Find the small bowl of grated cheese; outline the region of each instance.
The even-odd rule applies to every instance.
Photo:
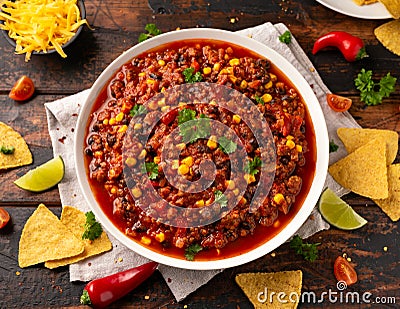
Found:
[[[2,1],[0,15],[0,28],[9,43],[15,47],[15,54],[25,54],[25,61],[29,61],[32,54],[47,54],[57,52],[61,57],[66,58],[67,56],[63,49],[76,39],[82,30],[83,25],[89,25],[86,19],[86,12],[83,0],[17,0],[13,1]]]

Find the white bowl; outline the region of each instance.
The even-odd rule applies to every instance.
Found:
[[[202,29],[187,29],[163,34],[143,42],[126,51],[111,63],[102,73],[95,82],[90,91],[87,99],[81,109],[77,124],[74,149],[76,170],[80,187],[87,201],[97,218],[107,231],[127,247],[139,254],[159,263],[180,268],[202,270],[217,269],[237,266],[254,260],[272,251],[288,240],[301,226],[307,219],[317,202],[323,188],[327,172],[329,152],[328,135],[324,116],[318,101],[311,87],[296,69],[283,57],[273,50],[253,39],[223,30],[200,28]],[[87,176],[84,161],[84,151],[83,147],[86,135],[87,124],[94,102],[103,88],[120,68],[134,57],[160,45],[176,41],[186,40],[188,39],[202,39],[223,41],[244,47],[270,60],[284,74],[289,77],[292,83],[301,95],[306,103],[314,127],[316,142],[316,164],[314,177],[309,191],[302,205],[294,217],[277,235],[258,247],[243,254],[219,260],[203,261],[189,261],[160,254],[143,246],[126,235],[115,226],[104,213],[93,195]]]

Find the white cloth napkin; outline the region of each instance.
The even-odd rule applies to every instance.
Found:
[[[60,196],[62,205],[69,205],[74,206],[84,211],[90,210],[79,188],[74,169],[73,145],[74,135],[74,130],[80,108],[90,91],[86,90],[81,92],[50,103],[45,103],[49,131],[52,142],[54,155],[62,155],[65,165],[65,177],[59,185]],[[336,144],[340,145],[338,152],[331,154],[331,163],[345,155],[345,150],[336,134],[336,128],[341,127],[354,127],[358,126],[354,119],[347,113],[335,113],[327,105],[325,97],[329,91],[322,81],[309,59],[293,37],[291,43],[287,45],[279,41],[278,37],[288,29],[282,24],[266,23],[256,27],[239,31],[241,35],[249,36],[265,44],[278,52],[294,65],[312,86],[323,109],[327,122],[330,139],[334,140]],[[87,281],[97,278],[145,263],[147,259],[130,250],[109,235],[114,247],[110,252],[70,265],[70,281]],[[207,282],[222,270],[200,271],[186,270],[160,265],[159,270],[177,300],[181,300]],[[301,237],[306,238],[321,230],[330,228],[328,224],[322,219],[318,211],[314,209],[312,215],[297,232]],[[328,176],[325,184],[335,191],[339,196],[347,192]]]

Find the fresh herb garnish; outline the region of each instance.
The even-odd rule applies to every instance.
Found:
[[[295,236],[294,236],[290,242],[290,247],[295,250],[296,254],[299,254],[303,256],[305,260],[312,262],[316,260],[318,257],[318,251],[317,246],[321,244],[319,243],[312,244],[308,243],[304,243],[301,237],[297,235]]]
[[[206,138],[210,136],[211,132],[210,122],[208,117],[203,114],[200,115],[199,118],[195,118],[196,113],[195,111],[184,113],[182,109],[182,117],[180,121],[178,116],[178,124],[181,120],[181,124],[179,126],[179,132],[183,139],[183,143],[191,143],[197,140],[197,139]],[[192,119],[194,121],[188,121]]]
[[[0,152],[6,155],[13,154],[15,151],[15,147],[11,146],[9,147],[2,145],[0,148]]]
[[[142,167],[142,173],[147,173],[150,180],[152,180],[156,179],[159,173],[158,166],[159,165],[153,162],[146,162]]]
[[[187,260],[192,261],[193,261],[196,254],[203,250],[203,247],[201,245],[197,244],[192,244],[187,248],[185,249],[185,253],[184,255]]]
[[[261,98],[263,97],[260,97],[256,95],[255,94],[255,98],[254,96],[256,102],[259,104],[265,105],[265,103],[263,99]]]
[[[221,136],[218,140],[219,146],[222,151],[227,154],[230,154],[235,152],[237,148],[237,144],[231,140],[224,136]]]
[[[214,191],[215,203],[219,204],[221,208],[223,208],[227,207],[228,203],[228,198],[219,190]]]
[[[87,212],[86,211],[85,217],[86,215],[86,222],[84,226],[85,230],[82,236],[82,239],[88,239],[92,241],[96,239],[101,235],[103,230],[101,224],[96,221],[94,213],[91,211]]]
[[[336,144],[335,144],[334,140],[331,140],[329,143],[329,153],[336,152],[338,150],[339,146]]]
[[[138,104],[137,104],[131,109],[130,114],[133,117],[137,115],[147,114],[147,110],[145,106]]]
[[[196,119],[196,111],[186,108],[184,108],[178,112],[178,125],[180,125],[190,120],[192,120]]]
[[[146,33],[142,33],[139,35],[138,42],[142,42],[150,38],[158,35],[162,33],[162,31],[161,30],[157,28],[155,24],[149,23],[151,24],[146,24],[145,29],[148,32]]]
[[[393,92],[395,88],[396,78],[390,75],[390,73],[380,79],[379,83],[374,82],[372,79],[372,71],[370,70],[367,71],[363,68],[357,76],[358,77],[354,80],[356,88],[360,91],[360,98],[362,102],[369,106],[377,105],[382,103],[383,98],[388,97]]]
[[[284,42],[282,43],[289,44],[291,41],[292,37],[290,31],[286,30],[283,34],[279,36],[279,41]]]
[[[185,82],[188,83],[193,83],[202,81],[202,76],[200,72],[193,73],[195,72],[195,69],[192,67],[188,67],[190,68],[187,68],[182,72],[185,78]]]
[[[259,168],[262,166],[262,162],[260,158],[261,157],[255,156],[254,159],[250,161],[245,165],[244,170],[247,174],[254,175],[258,173],[259,172]]]

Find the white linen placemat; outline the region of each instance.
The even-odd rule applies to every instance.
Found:
[[[90,90],[86,90],[53,102],[45,103],[49,131],[52,142],[54,155],[62,155],[65,165],[65,176],[63,180],[58,186],[62,205],[69,205],[74,206],[86,212],[90,210],[79,188],[75,172],[73,150],[74,130],[80,108],[86,99]],[[320,103],[326,118],[330,139],[334,140],[336,144],[341,146],[337,152],[331,154],[330,163],[345,155],[345,150],[336,134],[336,128],[341,127],[359,127],[349,113],[335,113],[327,105],[325,96],[329,91],[322,81],[309,59],[293,36],[290,44],[285,44],[279,41],[279,36],[289,29],[285,25],[266,23],[259,26],[237,32],[243,35],[252,37],[278,52],[296,67],[312,87]],[[107,253],[70,265],[70,281],[87,281],[97,278],[145,263],[147,259],[133,252],[120,243],[109,234],[114,249]],[[178,302],[207,282],[222,270],[200,271],[186,270],[160,265],[159,269],[169,287]],[[321,230],[328,229],[329,225],[322,219],[316,207],[309,218],[297,233],[302,237],[306,238]],[[348,192],[341,187],[328,175],[325,185],[331,187],[339,196]]]

